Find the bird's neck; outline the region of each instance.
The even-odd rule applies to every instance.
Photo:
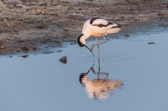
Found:
[[[82,44],[86,45],[86,39],[90,38],[89,37],[89,35],[84,34],[81,38],[80,40]]]
[[[87,39],[91,36],[89,34],[85,34],[81,37],[84,39]]]
[[[86,75],[83,79],[82,77],[82,83],[86,84],[88,80]]]

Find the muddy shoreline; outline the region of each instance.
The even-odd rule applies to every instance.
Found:
[[[139,31],[148,31],[146,29],[153,28],[154,25],[166,29],[168,28],[168,2],[165,0],[116,0],[112,1],[106,0],[102,1],[96,0],[68,0],[70,1],[62,0],[63,1],[57,0],[15,0],[11,2],[11,0],[1,0],[0,3],[0,55],[6,55],[22,53],[39,52],[44,52],[50,48],[63,46],[63,42],[69,42],[71,45],[76,43],[76,39],[81,32],[83,22],[89,18],[96,17],[102,17],[111,21],[119,23],[124,26],[120,34],[122,36],[129,37],[131,33]],[[139,26],[138,29],[134,27]]]

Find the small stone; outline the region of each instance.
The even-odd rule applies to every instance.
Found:
[[[24,46],[25,47],[21,47],[21,50],[26,51],[26,52],[29,51],[29,48]]]
[[[60,62],[62,62],[64,64],[68,63],[67,62],[67,57],[66,56],[62,56],[64,57],[60,58]]]
[[[20,50],[16,50],[16,52],[22,52]]]
[[[155,42],[148,42],[148,44],[155,44]]]
[[[47,28],[47,25],[41,24],[40,24],[36,26],[36,28],[41,29]]]
[[[27,55],[24,55],[20,57],[24,58],[27,58],[29,56]]]
[[[37,50],[37,48],[35,47],[32,48],[33,50]]]
[[[61,53],[62,51],[63,50],[58,50],[57,53]]]
[[[18,40],[18,42],[22,43],[23,42],[25,41],[23,40]]]
[[[130,35],[128,34],[123,35],[126,37],[130,37]]]

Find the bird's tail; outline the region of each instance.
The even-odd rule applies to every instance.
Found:
[[[118,28],[110,28],[112,29],[108,29],[107,32],[108,33],[117,33],[122,29]]]
[[[113,25],[112,23],[109,27],[111,28],[108,28],[107,33],[117,33],[122,29],[120,29],[122,26],[118,24],[113,23]]]

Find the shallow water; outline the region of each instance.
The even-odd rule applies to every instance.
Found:
[[[99,111],[105,110],[126,111],[157,111],[159,110],[164,111],[168,110],[167,102],[168,94],[167,80],[168,76],[168,53],[167,49],[168,45],[168,35],[167,31],[162,33],[158,33],[145,35],[138,35],[125,39],[115,39],[111,40],[106,44],[100,45],[100,72],[104,72],[109,74],[108,79],[106,75],[99,75],[101,79],[107,79],[112,81],[119,80],[123,84],[120,86],[110,91],[106,98],[100,100],[99,98],[93,99],[88,96],[86,87],[79,82],[80,73],[86,73],[93,65],[95,72],[98,72],[97,48],[94,49],[95,57],[93,58],[91,53],[87,49],[78,47],[77,45],[69,46],[63,48],[61,53],[31,55],[26,58],[17,57],[9,58],[0,58],[0,65],[1,69],[0,78],[0,111],[78,111],[94,110]],[[97,75],[90,71],[87,76],[90,81],[97,79]],[[67,64],[64,64],[58,61],[63,56],[67,56]],[[90,47],[94,41],[88,43]],[[148,44],[148,42],[155,42],[155,44]]]

